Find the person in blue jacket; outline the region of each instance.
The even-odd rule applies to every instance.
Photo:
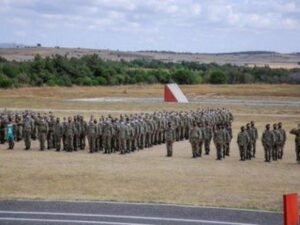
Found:
[[[6,140],[8,141],[9,147],[8,149],[12,150],[13,148],[14,150],[14,141],[15,127],[12,121],[12,118],[9,118],[8,124],[6,126]]]

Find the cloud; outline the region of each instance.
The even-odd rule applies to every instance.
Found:
[[[136,43],[142,46],[143,40],[148,47],[150,43],[161,48],[170,46],[173,48],[176,44],[169,43],[173,40],[177,43],[191,40],[195,36],[203,38],[213,36],[215,41],[219,40],[217,36],[222,32],[223,39],[234,34],[264,34],[283,35],[282,30],[290,32],[299,33],[300,15],[300,2],[295,0],[212,0],[150,0],[144,1],[136,0],[39,0],[0,0],[0,17],[5,19],[0,21],[0,27],[9,27],[12,36],[17,36],[15,31],[19,28],[28,33],[38,34],[42,33],[46,35],[45,40],[52,38],[59,39],[72,37],[72,41],[78,41],[79,45],[86,33],[89,38],[93,36],[110,39],[106,43],[119,45],[116,40],[120,41],[120,33],[124,41],[124,46],[132,40],[132,46]],[[163,36],[163,39],[153,37]],[[184,47],[188,44],[181,43]],[[138,38],[138,42],[133,41]],[[4,34],[0,32],[1,37]]]

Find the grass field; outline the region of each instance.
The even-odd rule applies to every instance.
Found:
[[[23,151],[24,143],[18,143],[14,151],[5,150],[7,146],[0,145],[0,199],[54,199],[77,200],[101,200],[147,202],[157,202],[261,209],[280,210],[282,206],[282,194],[292,192],[300,192],[300,165],[295,162],[294,137],[289,134],[285,151],[284,160],[268,164],[264,162],[263,151],[260,141],[258,141],[257,158],[251,161],[239,162],[239,157],[236,141],[236,135],[241,125],[251,120],[256,121],[260,137],[266,122],[270,123],[282,121],[287,132],[300,122],[300,106],[259,106],[247,105],[247,99],[261,99],[300,100],[300,87],[295,85],[257,85],[223,86],[199,85],[197,86],[183,86],[183,91],[189,96],[198,96],[223,99],[234,98],[244,99],[246,104],[230,105],[226,104],[208,105],[212,107],[226,107],[233,111],[235,118],[233,125],[234,133],[230,158],[220,162],[215,160],[216,156],[215,148],[211,144],[212,154],[196,160],[191,158],[191,148],[188,142],[178,142],[174,144],[174,158],[165,158],[166,150],[164,145],[123,156],[116,154],[111,155],[95,154],[91,155],[84,151],[73,153],[57,152],[51,151],[39,152],[37,143],[33,143],[33,151]],[[97,88],[26,88],[0,91],[0,104],[2,108],[29,108],[50,110],[61,116],[72,115],[78,108],[79,112],[87,117],[92,113],[84,110],[95,110],[97,116],[110,113],[117,116],[124,111],[128,113],[159,110],[186,110],[206,107],[206,104],[189,104],[179,105],[175,104],[151,103],[140,104],[134,103],[65,103],[64,99],[90,97],[115,96],[142,97],[162,96],[162,85],[154,86],[129,86]]]

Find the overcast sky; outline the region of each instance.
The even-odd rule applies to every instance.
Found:
[[[226,52],[256,50],[266,50],[282,52],[300,52],[300,0],[0,0],[0,43],[9,42],[32,44],[40,43],[44,46],[79,47],[90,48],[130,50],[166,50],[186,52]]]

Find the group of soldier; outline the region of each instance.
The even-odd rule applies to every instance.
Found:
[[[211,140],[213,136],[212,130],[219,124],[231,124],[233,117],[231,113],[226,109],[201,109],[194,111],[144,113],[131,115],[121,115],[118,119],[111,116],[98,118],[91,116],[88,122],[84,120],[83,116],[77,115],[73,117],[63,118],[62,123],[59,117],[55,117],[53,113],[44,114],[26,111],[17,113],[9,112],[2,112],[0,116],[0,142],[4,143],[6,139],[9,143],[9,149],[13,149],[14,142],[24,140],[25,144],[25,150],[31,149],[31,140],[38,140],[40,145],[40,150],[49,149],[64,150],[68,152],[77,151],[78,149],[85,150],[87,139],[90,153],[101,151],[108,154],[115,152],[124,154],[150,147],[167,142],[168,151],[168,156],[172,155],[172,148],[168,147],[175,141],[190,139],[192,144],[196,142],[198,146],[193,151],[193,156],[197,157],[202,154],[202,144],[205,145],[206,154],[209,154],[209,148]],[[205,131],[203,134],[199,132],[200,137],[199,142],[195,140],[195,132],[190,131],[194,124],[198,124]]]
[[[286,132],[282,126],[282,122],[278,123],[274,123],[272,130],[270,124],[265,124],[265,129],[262,135],[261,140],[264,150],[265,162],[271,162],[272,161],[283,160],[284,148],[287,138]],[[240,153],[240,160],[243,161],[247,160],[251,160],[251,158],[255,158],[256,150],[256,142],[258,138],[258,133],[253,121],[245,126],[247,127],[242,126],[237,138],[237,143],[239,147]],[[290,132],[291,134],[295,135],[295,143],[296,159],[299,164],[300,162],[300,123],[297,128],[292,129]]]
[[[168,157],[173,156],[173,145],[174,141],[189,140],[191,145],[193,158],[202,157],[202,154],[209,155],[212,140],[216,149],[217,160],[221,160],[230,155],[230,144],[233,136],[231,125],[233,118],[232,113],[226,109],[211,109],[200,109],[193,111],[144,113],[140,114],[122,115],[118,118],[114,118],[111,116],[96,118],[92,115],[87,123],[84,119],[82,115],[77,115],[73,117],[63,118],[63,122],[52,113],[39,113],[27,111],[15,113],[15,112],[4,111],[0,113],[0,143],[8,142],[9,149],[13,149],[15,141],[19,141],[24,140],[26,150],[31,149],[31,140],[38,140],[41,152],[46,149],[55,149],[59,151],[63,150],[69,152],[86,149],[86,141],[87,139],[90,153],[98,152],[102,151],[106,154],[117,152],[124,154],[161,144],[166,143]],[[263,133],[261,139],[265,153],[265,162],[282,159],[286,137],[286,133],[280,121],[278,124],[273,124],[273,129],[270,131],[270,124],[266,124],[266,129]],[[258,133],[253,120],[251,122],[242,127],[237,137],[237,143],[239,148],[241,161],[250,160],[255,157],[256,151],[256,142],[258,138]],[[297,129],[292,129],[290,133],[296,135],[296,150],[297,160],[300,164],[300,123]]]

